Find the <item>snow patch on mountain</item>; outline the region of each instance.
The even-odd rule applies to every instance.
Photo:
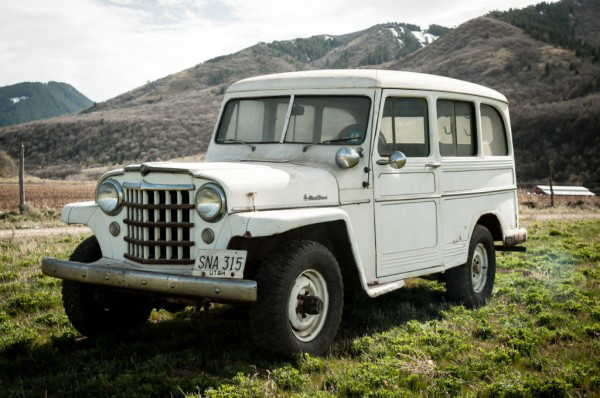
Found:
[[[14,104],[15,104],[23,100],[25,100],[29,97],[23,96],[19,96],[21,97],[16,97],[10,98],[10,101]]]
[[[421,44],[423,46],[425,46],[431,43],[439,38],[439,36],[436,36],[431,34],[424,31],[411,31],[411,32],[417,39]]]

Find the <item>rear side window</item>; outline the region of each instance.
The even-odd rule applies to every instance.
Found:
[[[499,112],[494,107],[487,105],[481,105],[481,120],[482,136],[483,154],[486,156],[504,156],[508,155],[508,151],[505,126],[502,118]]]
[[[437,100],[437,117],[440,152],[442,156],[475,156],[477,153],[476,131],[474,113],[474,106],[471,102],[448,100]]]
[[[380,132],[378,140],[378,151],[381,156],[389,156],[395,151],[402,151],[407,157],[425,157],[429,155],[429,136],[427,102],[424,98],[387,98],[384,107]]]

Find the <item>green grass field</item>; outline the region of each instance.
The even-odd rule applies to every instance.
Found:
[[[0,396],[130,396],[134,397],[203,396],[394,396],[561,397],[600,396],[600,220],[575,222],[559,221],[529,223],[528,253],[499,254],[497,280],[492,300],[485,308],[472,310],[446,303],[443,285],[431,281],[411,280],[406,288],[377,299],[358,297],[348,299],[341,328],[329,355],[325,359],[301,355],[286,361],[265,357],[253,347],[247,328],[248,318],[244,307],[214,306],[209,312],[196,312],[192,308],[174,316],[163,311],[153,313],[149,324],[138,332],[122,336],[107,336],[91,341],[78,335],[69,324],[61,305],[60,281],[40,274],[41,256],[66,257],[83,238],[62,236],[0,241]]]

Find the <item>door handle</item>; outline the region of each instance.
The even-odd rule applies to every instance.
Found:
[[[430,162],[425,164],[425,167],[433,168],[437,168],[441,166],[441,163],[439,162]]]

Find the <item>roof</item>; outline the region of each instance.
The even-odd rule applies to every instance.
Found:
[[[331,88],[393,88],[415,90],[437,91],[468,94],[490,98],[507,103],[506,97],[495,90],[479,85],[455,79],[434,75],[411,72],[383,70],[361,69],[349,69],[347,70],[327,70],[292,72],[266,75],[244,79],[235,83],[228,89],[228,93],[253,91]]]
[[[586,188],[582,186],[553,186],[553,191],[555,195],[581,196],[596,196]],[[539,190],[545,194],[551,194],[550,186],[544,185],[539,185],[534,188],[534,190]]]

